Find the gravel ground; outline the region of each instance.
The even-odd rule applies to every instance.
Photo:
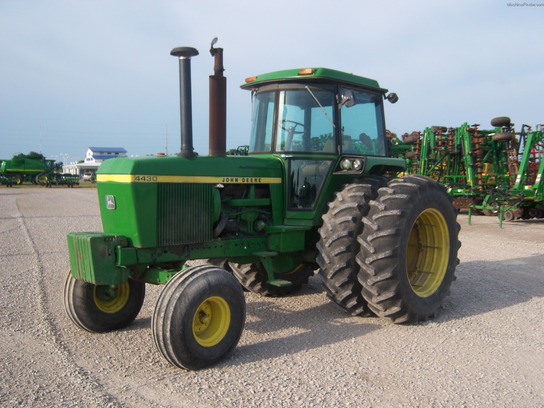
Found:
[[[0,407],[53,407],[340,407],[544,407],[544,262],[544,219],[506,223],[501,230],[495,217],[474,217],[469,227],[466,215],[459,215],[462,245],[456,282],[440,316],[433,321],[411,326],[394,325],[377,318],[360,318],[348,316],[327,300],[316,277],[296,296],[274,299],[247,294],[247,322],[239,345],[231,357],[214,367],[196,372],[188,372],[169,365],[155,348],[150,331],[151,314],[160,288],[149,286],[143,309],[133,325],[127,329],[108,334],[91,334],[76,328],[65,315],[61,291],[69,267],[65,235],[71,231],[99,231],[101,227],[95,189],[41,189],[1,188],[0,193],[0,371]]]

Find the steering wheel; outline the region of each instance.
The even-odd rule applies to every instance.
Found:
[[[282,129],[294,135],[295,134],[303,134],[304,132],[305,125],[302,123],[292,120],[288,120],[284,119],[283,121],[282,119]],[[302,130],[297,131],[295,130],[297,126],[301,126]],[[290,123],[294,125],[286,128],[286,123]]]

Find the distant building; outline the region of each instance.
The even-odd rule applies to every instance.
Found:
[[[85,174],[95,174],[98,168],[104,160],[121,157],[127,157],[127,152],[124,148],[116,147],[88,147],[84,161],[81,163],[76,163],[63,166],[63,173],[77,174],[81,177]]]
[[[126,157],[127,151],[123,148],[116,147],[112,148],[102,147],[88,147],[86,154],[85,163],[101,164],[105,160],[113,158],[122,157]]]

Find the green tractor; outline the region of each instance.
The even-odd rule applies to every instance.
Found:
[[[223,75],[223,50],[211,44],[215,72],[210,77],[210,155],[204,158],[194,153],[192,139],[190,61],[199,51],[189,47],[174,48],[170,54],[179,58],[181,107],[181,152],[177,156],[111,159],[101,164],[96,180],[104,233],[69,233],[68,242],[71,270],[66,279],[64,297],[66,313],[77,326],[91,332],[106,332],[127,326],[137,317],[145,296],[145,284],[164,284],[152,316],[152,334],[157,348],[172,365],[195,370],[219,362],[235,348],[243,331],[246,311],[244,289],[267,296],[283,296],[298,290],[318,268],[328,298],[353,315],[378,315],[396,323],[415,322],[431,318],[439,311],[454,279],[459,244],[456,214],[445,188],[429,178],[414,175],[390,180],[386,176],[403,171],[406,161],[389,157],[382,102],[398,100],[374,80],[325,68],[293,69],[247,78],[242,88],[252,93],[253,115],[248,155],[226,156],[226,79]],[[187,260],[206,260],[198,266],[187,266]]]

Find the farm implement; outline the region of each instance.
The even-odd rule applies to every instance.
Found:
[[[448,192],[453,196],[455,207],[459,209],[469,209],[469,217],[473,211],[487,215],[499,214],[501,226],[503,220],[513,220],[523,218],[542,218],[544,211],[542,175],[544,171],[542,159],[544,155],[544,145],[542,125],[538,125],[534,131],[529,125],[523,125],[520,131],[516,132],[509,118],[499,117],[491,120],[492,130],[481,130],[477,124],[471,126],[466,123],[456,128],[449,128],[438,126],[429,127],[422,132],[415,132],[403,135],[403,142],[399,142],[394,148],[398,157],[404,155],[407,163],[406,173],[423,175],[433,178],[448,188]]]
[[[0,183],[10,187],[14,185],[20,185],[26,182],[50,187],[53,185],[65,185],[69,187],[79,183],[79,177],[71,174],[61,174],[56,171],[55,161],[35,158],[23,157],[25,158],[15,158],[8,160],[4,160],[0,161]]]

